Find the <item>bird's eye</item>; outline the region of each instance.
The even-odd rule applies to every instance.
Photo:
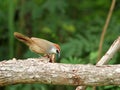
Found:
[[[60,51],[56,50],[57,53],[60,53],[58,52]]]
[[[60,51],[58,50],[56,50],[57,56],[59,59],[60,55]]]

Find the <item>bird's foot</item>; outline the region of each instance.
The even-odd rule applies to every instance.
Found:
[[[43,56],[49,58],[49,62],[54,63],[55,61],[55,54],[46,54]]]

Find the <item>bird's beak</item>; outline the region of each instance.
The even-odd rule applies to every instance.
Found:
[[[60,51],[58,50],[57,49],[56,54],[57,58],[60,58]]]
[[[60,58],[60,52],[57,54],[58,58]]]
[[[60,52],[57,52],[56,57],[59,58],[60,58]]]

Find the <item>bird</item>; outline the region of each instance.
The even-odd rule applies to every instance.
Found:
[[[60,57],[60,46],[57,44],[44,39],[33,37],[29,37],[22,34],[18,32],[14,32],[14,36],[20,41],[26,44],[32,52],[34,52],[38,54],[44,54],[44,57],[48,57],[49,58],[49,62],[50,62],[54,63],[55,61],[55,57],[57,53],[58,57]]]

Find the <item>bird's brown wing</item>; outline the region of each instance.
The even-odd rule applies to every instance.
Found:
[[[48,53],[48,52],[53,45],[53,43],[49,41],[42,39],[33,37],[31,38],[32,40],[39,48],[38,52],[41,53],[39,52],[44,53]],[[37,47],[36,46],[36,48],[37,48]]]

